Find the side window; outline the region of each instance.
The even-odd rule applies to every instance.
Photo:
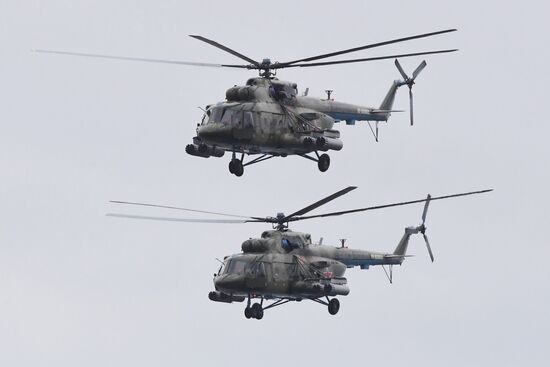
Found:
[[[266,277],[264,263],[260,262],[255,262],[257,263],[252,263],[248,266],[246,270],[246,274],[253,277]]]
[[[282,115],[281,117],[280,115],[278,127],[281,128],[283,128],[287,126],[288,125],[287,121],[287,117],[284,115]]]
[[[283,126],[284,116],[285,115],[272,113],[271,116],[271,122],[270,126],[273,128],[282,128]]]
[[[250,111],[245,111],[244,114],[244,127],[246,128],[250,128],[254,126],[254,113]]]

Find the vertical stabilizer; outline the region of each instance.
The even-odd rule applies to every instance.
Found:
[[[415,227],[407,227],[403,236],[399,242],[393,253],[394,255],[398,255],[405,256],[408,248],[409,240],[411,235],[418,232]]]
[[[379,108],[381,110],[392,110],[392,109],[397,91],[400,86],[404,84],[399,80],[395,80],[390,87]]]

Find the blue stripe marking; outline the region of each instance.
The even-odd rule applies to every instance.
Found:
[[[342,120],[349,121],[368,121],[366,120],[375,121],[387,121],[386,115],[382,114],[354,114],[350,113],[332,112],[327,112],[326,114],[333,118],[338,122]]]

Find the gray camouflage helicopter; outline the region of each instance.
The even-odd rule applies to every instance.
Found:
[[[133,215],[111,213],[106,215],[116,217],[153,220],[198,223],[272,223],[273,230],[264,231],[260,238],[248,239],[242,243],[242,253],[225,256],[221,267],[214,275],[214,283],[215,291],[209,292],[209,299],[216,302],[230,303],[247,301],[244,314],[246,318],[262,319],[265,310],[293,301],[310,300],[326,306],[331,316],[339,312],[340,304],[336,296],[347,296],[350,291],[344,274],[347,268],[359,267],[366,270],[371,266],[382,266],[391,284],[394,265],[401,265],[408,255],[407,250],[411,235],[422,233],[432,262],[434,258],[427,236],[425,222],[430,201],[490,192],[492,189],[435,197],[396,203],[308,216],[303,215],[357,188],[350,186],[318,201],[289,215],[278,213],[276,217],[250,217],[169,206],[120,201],[113,201],[111,203],[147,206],[234,217],[240,219],[191,219]],[[309,219],[334,216],[412,204],[425,202],[420,225],[405,228],[405,232],[393,252],[387,253],[347,248],[343,239],[340,247],[327,246],[320,243],[313,245],[310,234],[292,231],[288,225],[292,222]],[[251,299],[260,299],[258,303],[251,304]],[[263,303],[272,302],[268,306]]]
[[[330,165],[330,156],[324,152],[332,150],[338,151],[344,148],[339,131],[332,128],[334,124],[344,120],[349,125],[354,125],[356,121],[367,121],[377,142],[379,122],[387,122],[393,112],[401,112],[392,109],[396,93],[399,87],[406,85],[409,90],[410,110],[410,124],[413,125],[413,102],[412,87],[419,74],[427,64],[424,60],[408,77],[397,58],[453,52],[458,49],[452,49],[333,61],[312,62],[318,60],[387,45],[457,31],[450,29],[375,43],[353,48],[285,62],[272,62],[268,58],[259,62],[214,41],[198,35],[190,36],[231,54],[247,62],[243,65],[202,63],[114,56],[46,50],[35,50],[38,52],[137,61],[213,67],[235,68],[259,71],[259,77],[249,79],[244,86],[234,86],[226,91],[226,100],[206,106],[201,122],[197,127],[193,143],[186,146],[186,152],[191,155],[204,158],[224,156],[226,151],[231,152],[232,156],[228,170],[237,176],[243,176],[244,167],[275,157],[285,157],[289,155],[297,155],[316,162],[320,171],[327,171]],[[277,70],[285,68],[322,66],[390,59],[395,57],[395,64],[403,79],[394,81],[379,107],[369,107],[335,101],[331,98],[331,91],[327,90],[327,99],[307,97],[307,91],[302,95],[298,95],[297,83],[281,81],[275,77]],[[243,161],[245,155],[260,155],[247,162]]]

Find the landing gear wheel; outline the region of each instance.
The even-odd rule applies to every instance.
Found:
[[[328,310],[331,315],[335,315],[338,313],[340,306],[339,300],[335,298],[334,298],[330,300],[328,306]]]
[[[246,307],[244,311],[244,314],[247,319],[250,319],[252,316],[252,312],[250,307]]]
[[[259,320],[263,318],[264,310],[263,312],[262,306],[258,303],[256,303],[252,305],[251,310],[251,316]]]
[[[323,172],[327,171],[330,165],[330,158],[327,154],[323,154],[319,157],[318,162],[318,169],[322,172]]]
[[[236,161],[238,162],[235,168],[235,172],[234,173],[237,177],[241,177],[243,175],[244,171],[244,169],[241,162],[240,161]]]
[[[232,159],[229,163],[229,170],[230,172],[238,177],[242,176],[244,172],[244,168],[241,161],[237,159]]]

